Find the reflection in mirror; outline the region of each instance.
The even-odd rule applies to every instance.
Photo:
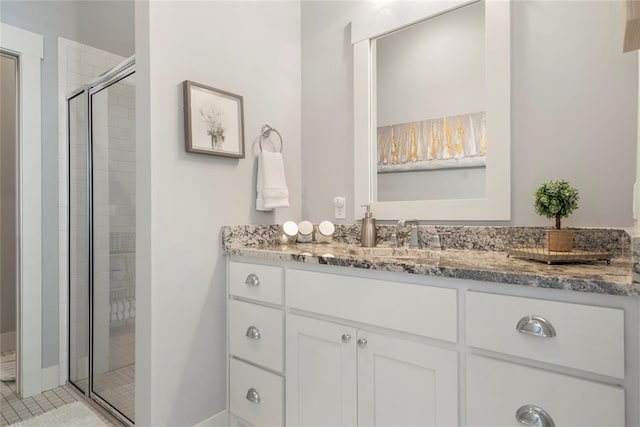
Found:
[[[373,116],[377,133],[376,155],[377,185],[374,190],[374,200],[381,201],[437,200],[446,199],[476,199],[485,197],[487,140],[485,108],[485,2],[480,1],[444,13],[382,36],[372,41],[374,107]]]

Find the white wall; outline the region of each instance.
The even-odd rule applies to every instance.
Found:
[[[225,326],[225,258],[221,251],[221,226],[226,224],[271,223],[300,218],[300,4],[295,2],[136,2],[137,108],[137,234],[136,425],[192,425],[224,409],[226,404]],[[187,79],[244,95],[245,142],[247,157],[241,160],[186,153],[184,147],[182,82]],[[284,152],[291,207],[272,213],[259,213],[254,210],[256,166],[252,151],[263,123],[269,123],[280,131],[284,140]]]
[[[623,6],[621,1],[522,1],[512,2],[512,219],[510,225],[547,225],[548,221],[535,215],[531,194],[542,181],[553,179],[567,179],[581,191],[580,208],[565,223],[569,226],[632,226],[632,187],[635,180],[635,151],[637,112],[637,54],[622,54]],[[305,1],[302,5],[302,131],[304,146],[302,158],[303,174],[303,217],[315,220],[333,217],[332,197],[339,195],[347,196],[347,222],[352,221],[353,179],[353,123],[352,54],[349,23],[359,13],[370,8],[380,8],[393,3],[369,2],[327,2]]]

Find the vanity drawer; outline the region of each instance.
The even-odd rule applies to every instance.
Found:
[[[234,262],[229,262],[229,290],[231,295],[248,298],[260,301],[277,304],[282,304],[282,269],[277,267],[246,263]]]
[[[405,283],[296,270],[287,270],[286,283],[286,292],[287,306],[303,310],[354,321],[453,342],[457,342],[457,294],[456,290]]]
[[[229,333],[230,353],[236,356],[277,371],[283,372],[284,320],[282,311],[236,300],[229,300]]]
[[[234,414],[256,426],[283,426],[284,382],[283,378],[279,376],[232,358],[230,364],[230,411]]]
[[[476,426],[491,427],[520,425],[516,417],[517,411],[521,408],[530,405],[543,410],[556,426],[595,427],[621,427],[625,425],[625,396],[622,388],[519,365],[472,355],[467,357],[467,425],[471,427]],[[523,424],[536,425],[532,422]],[[542,426],[552,425],[543,423]]]
[[[624,378],[624,310],[576,304],[492,294],[468,291],[466,295],[466,320],[467,344],[471,346],[610,376]],[[530,316],[537,316],[521,328],[537,329],[545,328],[545,322],[554,328],[556,336],[543,336],[522,332],[517,329],[521,320],[525,321]]]

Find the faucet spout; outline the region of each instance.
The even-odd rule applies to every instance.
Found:
[[[409,247],[414,248],[421,248],[419,237],[418,229],[419,221],[414,219],[415,220],[401,220],[397,222],[399,226],[411,226],[411,232],[409,242]]]

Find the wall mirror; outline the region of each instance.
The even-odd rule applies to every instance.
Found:
[[[354,51],[354,92],[355,192],[356,218],[362,216],[360,205],[370,203],[378,219],[463,220],[510,220],[510,10],[508,1],[482,0],[474,1],[401,2],[382,4],[379,9],[352,22],[352,39]]]

